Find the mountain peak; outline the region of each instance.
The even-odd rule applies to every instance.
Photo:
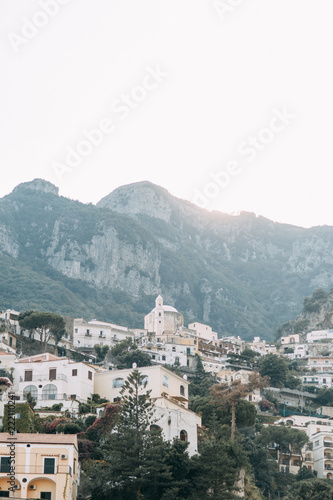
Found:
[[[172,205],[172,200],[175,199],[166,189],[147,181],[143,181],[119,187],[103,198],[97,204],[98,208],[107,207],[116,212],[134,215],[137,214],[143,214],[168,221],[170,220]]]
[[[40,178],[36,178],[31,181],[22,183],[15,187],[13,191],[13,193],[18,191],[27,190],[35,191],[53,194],[57,196],[58,196],[59,192],[59,188],[54,185],[48,181],[45,180]]]

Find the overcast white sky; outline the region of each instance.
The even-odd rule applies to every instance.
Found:
[[[177,196],[223,212],[252,211],[277,221],[305,226],[333,224],[332,198],[333,74],[332,66],[333,38],[333,0],[220,0],[219,7],[209,0],[0,0],[1,30],[0,34],[1,80],[0,150],[1,172],[0,196],[7,194],[19,183],[41,177],[59,186],[62,195],[82,201],[95,203],[118,186],[143,180],[149,180],[164,187]],[[87,132],[102,125],[109,131],[94,136],[95,145],[87,144]],[[69,164],[66,158],[68,151],[78,150],[84,152]],[[216,177],[228,180],[219,186]]]

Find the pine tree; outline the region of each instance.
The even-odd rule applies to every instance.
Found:
[[[166,463],[166,444],[163,440],[160,432],[149,429],[154,422],[154,406],[150,399],[150,391],[145,391],[144,382],[144,376],[137,370],[133,370],[126,381],[121,391],[121,399],[119,417],[114,431],[105,439],[102,447],[103,459],[102,465],[99,469],[99,477],[103,477],[102,486],[105,497],[117,500],[156,500],[162,497],[165,491],[170,485],[172,478],[170,468]],[[93,487],[91,491],[94,498]],[[92,470],[97,471],[93,466]]]

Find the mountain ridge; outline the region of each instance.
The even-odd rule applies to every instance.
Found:
[[[68,315],[94,317],[134,327],[143,327],[143,316],[152,309],[155,296],[161,293],[166,301],[183,313],[186,321],[196,320],[208,323],[221,334],[239,335],[246,339],[259,335],[271,339],[276,326],[298,314],[301,310],[304,297],[311,294],[316,288],[330,288],[333,284],[333,229],[330,225],[305,228],[275,222],[247,211],[235,216],[218,212],[209,212],[186,201],[176,198],[165,189],[146,181],[119,187],[94,205],[86,204],[60,196],[57,187],[41,179],[18,185],[10,194],[0,199],[0,278],[0,307],[25,308],[29,300],[28,280],[23,279],[24,285],[13,282],[13,275],[30,275],[34,285],[40,280],[44,294],[34,286],[33,303],[35,308],[44,308]],[[8,265],[13,271],[8,277]]]

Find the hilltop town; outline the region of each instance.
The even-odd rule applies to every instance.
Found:
[[[236,336],[223,336],[208,325],[195,321],[185,326],[183,314],[174,307],[165,304],[160,294],[155,301],[155,307],[143,317],[143,329],[131,328],[94,319],[87,321],[82,318],[59,318],[66,327],[58,334],[53,313],[51,323],[42,325],[39,311],[3,311],[0,316],[0,383],[1,455],[0,497],[13,492],[15,498],[39,498],[58,499],[97,498],[96,493],[86,485],[91,465],[100,463],[101,428],[111,435],[117,427],[115,415],[128,396],[130,379],[141,395],[147,394],[151,405],[150,430],[155,429],[164,443],[182,442],[188,461],[204,456],[204,444],[216,418],[233,441],[241,442],[248,458],[240,462],[228,487],[229,493],[246,498],[273,498],[289,494],[296,478],[311,481],[318,479],[329,480],[333,478],[333,329],[319,330],[283,335],[273,344],[256,337],[249,343]],[[272,477],[264,480],[250,446],[250,442],[266,454],[265,472]],[[15,439],[16,462],[12,485],[6,480],[12,468],[8,445],[9,439]],[[282,473],[288,479],[282,488],[278,478]],[[195,498],[193,491],[186,498]]]

